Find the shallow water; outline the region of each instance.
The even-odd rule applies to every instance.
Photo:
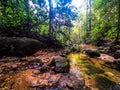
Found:
[[[116,84],[120,84],[120,71],[113,69],[109,67],[107,66],[109,65],[106,65],[105,61],[96,59],[94,58],[89,58],[87,55],[79,53],[73,53],[69,55],[68,56],[68,57],[71,61],[71,65],[73,68],[77,68],[77,72],[73,74],[78,74],[79,71],[79,76],[85,79],[85,84],[93,90],[109,90],[110,88],[111,87]]]

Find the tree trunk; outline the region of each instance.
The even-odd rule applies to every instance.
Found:
[[[30,11],[29,4],[29,0],[25,0],[25,7],[27,15],[27,30],[29,33],[30,29]]]
[[[118,4],[119,2],[118,7],[118,22],[117,35],[115,41],[116,43],[119,39],[120,31],[120,0],[118,0]]]
[[[88,0],[86,0],[86,36],[88,36]]]
[[[89,0],[89,31],[88,31],[90,35],[91,29],[91,0]]]
[[[52,1],[53,0],[48,0],[49,4],[49,35],[53,34],[52,33],[52,24],[53,14],[52,10],[53,12]]]

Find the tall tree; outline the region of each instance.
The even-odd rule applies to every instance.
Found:
[[[56,28],[55,26],[57,34],[58,32],[61,33],[68,39],[71,31],[71,27],[74,26],[72,24],[72,20],[75,20],[77,15],[76,10],[77,9],[73,6],[71,6],[71,4],[72,0],[59,0],[56,2],[56,6],[54,10],[55,10],[54,17],[54,23],[56,23]],[[64,33],[69,33],[67,35]]]
[[[86,0],[86,31],[88,31],[88,0]]]
[[[92,18],[91,13],[92,13],[91,10],[91,0],[86,0],[86,38],[89,38],[91,30],[91,16]]]
[[[91,31],[91,22],[92,14],[91,7],[92,9],[91,5],[91,2],[93,1],[89,0],[89,35]]]
[[[117,35],[115,41],[116,43],[119,39],[120,31],[120,0],[118,0],[118,24],[117,28],[118,26],[117,31]]]
[[[30,0],[26,0],[24,1],[25,3],[26,8],[25,6],[25,8],[27,15],[27,31],[30,31],[30,9],[29,4]]]
[[[74,20],[76,16],[76,13],[72,10],[76,9],[72,6],[71,5],[72,0],[57,0],[54,2],[55,6],[56,7],[53,7],[53,3],[52,0],[48,0],[49,2],[49,33],[54,35],[57,31],[57,34],[59,30],[60,32],[60,28],[63,27],[63,28],[66,27],[69,29],[73,26],[72,24],[72,20]]]
[[[51,36],[52,33],[52,29],[54,28],[52,28],[53,16],[53,5],[52,0],[48,0],[49,4],[49,33]]]
[[[54,17],[54,22],[58,23],[59,27],[63,26],[72,27],[72,22],[70,22],[76,18],[76,12],[72,11],[76,8],[72,6],[70,6],[72,1],[73,0],[58,0],[58,2],[56,2],[56,6],[57,5],[54,10],[55,10]]]

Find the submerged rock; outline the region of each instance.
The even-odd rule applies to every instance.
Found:
[[[117,59],[112,62],[108,62],[104,63],[108,66],[107,67],[113,68],[111,69],[116,69],[120,71],[120,60],[118,59]]]
[[[42,60],[38,58],[36,58],[34,59],[29,61],[28,63],[29,65],[33,65],[42,66],[43,64]]]
[[[43,74],[44,73],[48,71],[49,71],[49,66],[43,65],[40,70]]]
[[[53,58],[50,64],[50,66],[55,66],[55,67],[54,71],[58,73],[68,73],[70,68],[69,60],[64,57],[58,56],[57,56]]]
[[[112,86],[109,90],[120,90],[120,84],[115,84],[117,85]]]
[[[120,70],[120,60],[115,60],[114,63],[116,67],[116,69]]]
[[[80,80],[76,77],[70,74],[65,74],[67,75],[63,75],[59,81],[58,84],[59,82],[59,90],[83,90],[83,89],[85,85],[85,81],[84,80]]]
[[[0,55],[10,55],[21,56],[25,56],[34,54],[34,53],[42,48],[43,48],[43,44],[39,41],[34,39],[26,38],[12,37],[7,38],[9,37],[2,37],[4,38],[0,38]]]
[[[100,55],[100,53],[95,49],[89,49],[85,51],[86,54],[91,57],[99,57]]]
[[[110,72],[106,72],[103,74],[109,77],[113,77],[114,75],[114,74]]]
[[[53,75],[49,74],[49,76],[45,75],[47,77],[41,78],[43,79],[39,81],[42,81],[37,83],[35,81],[35,85],[33,82],[34,86],[38,87],[35,89],[40,90],[91,90],[89,89],[84,89],[85,87],[85,80],[81,79],[79,79],[73,75],[72,75],[68,73],[66,74],[51,74]]]
[[[43,64],[41,59],[37,58],[30,60],[29,63],[36,63]]]

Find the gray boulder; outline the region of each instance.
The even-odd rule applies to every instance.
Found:
[[[55,72],[60,73],[68,73],[70,68],[69,60],[64,57],[58,56],[57,56],[53,58],[50,64],[50,66],[54,66],[55,67],[54,70]]]
[[[28,38],[24,38],[14,37],[3,37],[1,38],[0,39],[0,55],[10,55],[21,56],[25,56],[34,54],[34,53],[42,48],[43,48],[43,44],[37,40]]]
[[[85,52],[88,56],[93,57],[99,57],[100,55],[100,53],[95,49],[88,49],[86,50],[85,51]]]

